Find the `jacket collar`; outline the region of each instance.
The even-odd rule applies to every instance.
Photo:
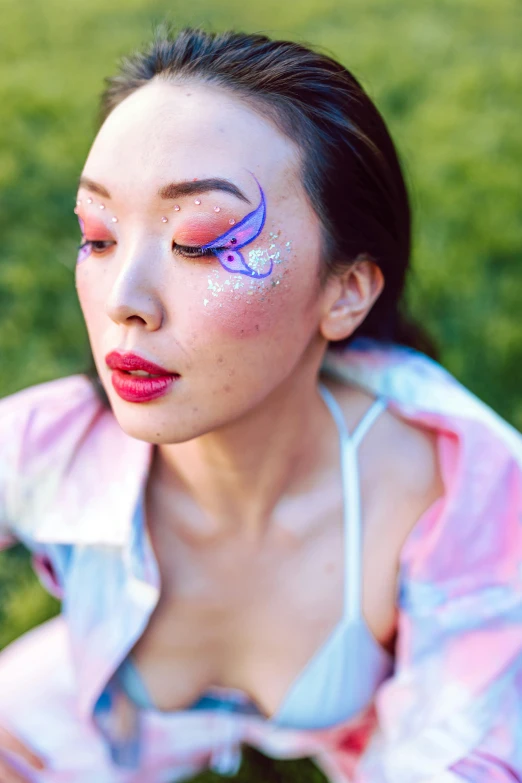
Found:
[[[33,539],[43,543],[100,544],[121,547],[128,542],[135,508],[148,476],[155,445],[132,438],[123,431],[111,411],[104,408],[93,390],[88,389],[89,396],[79,410],[75,410],[75,437],[66,432],[52,453],[52,464],[42,463],[37,477],[30,471],[32,484],[29,505],[25,499],[23,511],[29,518],[29,524],[33,529]],[[78,424],[83,425],[78,439]]]

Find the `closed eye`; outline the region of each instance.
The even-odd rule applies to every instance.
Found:
[[[174,242],[172,246],[172,251],[184,257],[193,258],[215,256],[217,251],[221,250],[223,248],[216,248],[203,250],[201,246],[184,246]]]
[[[91,252],[95,254],[100,254],[104,252],[109,248],[107,247],[116,243],[108,240],[85,240],[78,246],[78,250],[82,250],[85,248],[90,248]]]

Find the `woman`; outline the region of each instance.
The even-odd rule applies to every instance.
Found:
[[[0,714],[4,778],[14,769],[37,781],[167,781],[186,778],[208,765],[226,775],[237,771],[243,742],[277,758],[312,755],[331,780],[401,783],[522,780],[522,723],[521,440],[518,434],[429,358],[430,345],[402,314],[401,299],[410,253],[410,216],[407,194],[394,146],[378,112],[353,76],[338,63],[297,44],[230,32],[215,36],[189,28],[130,58],[109,82],[102,101],[102,123],[83,168],[76,207],[82,235],[75,280],[96,367],[95,378],[76,375],[32,387],[2,400],[4,541],[25,541],[44,584],[63,599],[63,614],[10,644],[0,657]],[[34,753],[47,755],[48,764],[39,771]]]

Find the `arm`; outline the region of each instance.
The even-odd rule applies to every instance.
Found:
[[[479,445],[474,437],[462,442],[452,488],[439,518],[414,531],[403,552],[399,612],[399,628],[396,667],[393,677],[383,683],[376,695],[377,727],[359,762],[354,779],[357,783],[512,783],[522,780],[522,468],[519,461],[496,439],[482,434]]]

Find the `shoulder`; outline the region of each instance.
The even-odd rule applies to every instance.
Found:
[[[6,518],[17,517],[21,499],[39,487],[48,486],[58,461],[71,451],[84,434],[98,414],[102,405],[86,375],[77,374],[30,386],[0,399],[0,503],[2,515]]]
[[[391,506],[384,510],[381,532],[390,524],[397,525],[394,541],[402,541],[399,554],[402,573],[402,599],[408,603],[416,596],[415,606],[422,613],[426,597],[424,588],[430,584],[437,587],[436,595],[444,596],[446,588],[456,595],[476,590],[483,582],[485,589],[494,589],[495,583],[508,583],[521,591],[522,528],[522,435],[435,361],[415,351],[369,347],[334,356],[329,365],[341,383],[359,387],[371,397],[381,393],[388,401],[388,408],[368,434],[367,455],[371,436],[375,445],[368,461],[376,460],[383,475],[391,476],[383,484],[390,498],[411,498],[419,513],[399,513]],[[424,501],[427,509],[443,478],[443,494],[425,514],[421,510]]]
[[[444,493],[438,445],[438,432],[434,429],[400,415],[396,409],[388,405],[368,431],[359,447],[358,455],[360,468],[362,493],[368,498],[368,522],[376,536],[383,534],[398,552],[402,544],[418,520]],[[368,392],[339,382],[331,381],[329,385],[342,407],[349,430],[353,432],[358,423],[374,402],[375,397]]]
[[[28,419],[32,414],[40,412],[63,411],[77,403],[94,402],[96,394],[87,376],[82,374],[72,375],[29,386],[0,399],[0,420],[4,420],[9,416],[14,416],[18,419]]]
[[[129,437],[120,427],[111,409],[106,408],[87,376],[73,375],[25,389],[0,401],[0,521],[28,544],[35,542],[50,544],[100,544],[121,545],[128,540],[137,499],[149,466],[152,452],[152,444]]]
[[[5,397],[0,400],[0,458],[4,464],[8,462],[19,471],[24,471],[36,460],[40,461],[45,454],[49,458],[55,446],[63,450],[65,443],[78,441],[104,407],[86,375],[75,374],[28,387]]]

